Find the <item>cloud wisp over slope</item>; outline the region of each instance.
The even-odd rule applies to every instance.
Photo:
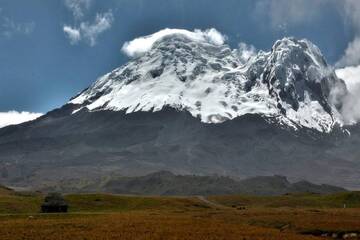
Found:
[[[0,128],[2,128],[6,126],[19,124],[25,122],[33,120],[43,115],[44,114],[39,113],[21,112],[13,111],[9,111],[7,112],[0,112]]]
[[[347,124],[352,124],[356,123],[360,121],[360,65],[355,67],[351,66],[335,70],[337,75],[337,76],[344,80],[347,86],[349,93],[343,100],[342,114]]]
[[[140,37],[128,42],[125,42],[122,48],[122,50],[127,56],[131,57],[135,57],[143,55],[151,49],[155,42],[169,35],[178,34],[184,35],[191,39],[195,41],[208,42],[216,45],[220,45],[225,44],[226,36],[222,34],[213,28],[203,31],[196,29],[194,31],[190,31],[182,29],[172,29],[166,28],[155,33],[151,35]]]

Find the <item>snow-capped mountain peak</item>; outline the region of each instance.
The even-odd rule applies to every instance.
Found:
[[[166,106],[188,111],[195,117],[206,123],[220,123],[247,114],[257,114],[276,119],[279,123],[288,125],[296,129],[302,127],[312,128],[328,133],[336,123],[341,124],[341,119],[337,109],[329,100],[331,96],[331,89],[335,86],[340,86],[346,91],[344,84],[327,65],[319,49],[307,40],[298,40],[291,38],[287,38],[277,41],[269,52],[260,51],[257,55],[251,57],[245,62],[240,59],[236,50],[232,50],[227,45],[211,41],[206,36],[198,39],[182,32],[172,31],[168,34],[163,34],[157,39],[153,39],[151,46],[126,64],[100,78],[90,87],[69,102],[80,106],[74,113],[85,107],[91,111],[109,110],[116,111],[124,110],[128,113],[139,111],[159,111]]]

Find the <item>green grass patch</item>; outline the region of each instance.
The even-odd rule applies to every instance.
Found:
[[[69,207],[70,212],[105,212],[109,211],[113,212],[134,210],[137,209],[139,210],[153,208],[160,208],[162,203],[161,199],[142,197],[133,197],[119,196],[107,194],[75,194],[65,196],[66,201],[69,203],[70,209]]]
[[[118,212],[138,210],[159,210],[182,211],[201,211],[208,209],[209,205],[196,198],[190,197],[153,197],[131,196],[126,196],[106,194],[73,194],[64,196],[69,205],[69,213],[90,213],[113,212]],[[279,196],[269,196],[265,197],[253,196],[219,196],[209,197],[209,200],[224,205],[231,207],[237,206],[274,208],[286,207],[297,208],[312,208],[316,209],[327,208],[343,208],[345,203],[346,208],[360,208],[360,192],[347,192],[328,195],[306,194],[299,194]],[[39,194],[9,192],[8,194],[0,194],[0,214],[32,214],[39,213],[44,196]]]
[[[90,213],[113,212],[119,212],[137,210],[166,210],[183,211],[201,209],[208,206],[196,198],[151,197],[131,196],[125,196],[106,194],[72,194],[63,196],[68,203],[70,213]],[[34,214],[40,212],[40,207],[45,196],[38,194],[21,194],[13,192],[14,193],[0,195],[0,214]]]
[[[345,203],[346,208],[360,208],[360,192],[346,192],[344,193],[339,193],[326,195],[314,194],[294,194],[279,196],[215,196],[208,198],[211,200],[220,204],[228,206],[234,206],[243,205],[251,207],[268,207],[277,208],[281,207],[306,208],[343,208]]]
[[[0,214],[14,214],[31,213],[35,213],[40,211],[40,206],[42,201],[42,197],[40,196],[28,195],[21,195],[11,194],[9,195],[0,195]]]

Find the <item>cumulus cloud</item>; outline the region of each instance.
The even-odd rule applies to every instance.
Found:
[[[21,112],[14,111],[10,111],[8,112],[0,112],[0,128],[10,125],[20,124],[21,123],[33,120],[43,115],[41,113]]]
[[[123,52],[130,57],[135,57],[143,55],[151,49],[155,42],[167,36],[177,34],[183,35],[191,39],[191,40],[212,43],[210,44],[220,45],[224,44],[225,40],[226,40],[226,36],[222,34],[213,28],[203,31],[197,29],[193,31],[190,31],[182,29],[172,29],[166,28],[148,36],[140,37],[128,42],[125,42],[122,48]]]
[[[360,63],[360,35],[357,37],[351,42],[349,44],[345,51],[344,55],[341,58],[337,63],[336,65],[339,67],[350,66],[359,65]]]
[[[239,46],[237,50],[238,55],[239,59],[243,62],[247,62],[251,57],[256,55],[257,53],[257,52],[256,48],[252,45],[247,44],[242,42],[243,43],[239,43]]]
[[[360,85],[356,85],[358,86],[352,90],[357,91],[357,95],[350,93],[343,99],[343,105],[341,111],[345,124],[350,125],[357,124],[360,120],[360,98],[358,97],[360,92]]]
[[[206,39],[210,40],[208,41],[216,45],[220,45],[224,44],[227,38],[226,36],[222,34],[214,28],[210,28],[212,29],[207,30],[204,32],[203,32],[205,39]],[[194,31],[202,33],[201,32],[200,30]]]
[[[360,66],[355,67],[346,67],[341,69],[337,69],[336,72],[337,76],[345,81],[347,88],[349,92],[342,100],[342,106],[341,113],[343,117],[346,124],[352,124],[357,123],[360,119]]]
[[[84,18],[85,12],[89,9],[91,2],[91,0],[65,0],[65,5],[73,14],[73,16],[77,19],[81,19],[83,16]]]
[[[80,30],[78,29],[73,28],[69,26],[66,26],[66,24],[63,28],[64,33],[66,34],[69,39],[71,44],[73,45],[78,43],[81,39],[81,37]]]
[[[357,92],[353,90],[357,88],[355,87],[358,85],[360,85],[360,66],[352,67],[351,65],[350,67],[340,68],[342,69],[337,69],[336,72],[337,76],[345,81],[346,84],[349,91],[353,93],[355,93]]]

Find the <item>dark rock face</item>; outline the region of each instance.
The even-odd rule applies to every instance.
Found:
[[[219,124],[205,124],[194,118],[188,112],[179,112],[170,108],[157,112],[138,112],[127,115],[123,112],[101,111],[91,113],[84,110],[70,116],[67,110],[73,106],[66,106],[32,122],[0,129],[0,168],[7,170],[7,175],[0,175],[0,182],[10,185],[41,187],[43,184],[59,182],[64,180],[95,179],[114,174],[125,176],[139,176],[165,169],[176,174],[217,175],[230,176],[236,179],[277,174],[291,177],[291,179],[304,179],[317,183],[325,183],[354,188],[359,187],[360,165],[358,158],[360,154],[360,129],[353,127],[351,136],[344,135],[341,131],[325,135],[307,128],[296,131],[278,126],[272,120],[256,115],[248,115]]]
[[[289,104],[294,110],[298,110],[301,102],[305,101],[305,96],[309,93],[309,98],[313,101],[317,101],[323,107],[325,111],[331,114],[331,107],[328,100],[332,90],[335,86],[343,92],[339,96],[346,93],[346,85],[342,80],[338,79],[335,73],[330,71],[326,62],[319,49],[309,41],[299,40],[292,38],[277,41],[274,45],[269,56],[264,56],[260,54],[256,57],[250,72],[255,80],[259,78],[268,85],[269,90],[274,97],[279,101],[280,106],[285,103]],[[268,58],[265,62],[264,59]]]

